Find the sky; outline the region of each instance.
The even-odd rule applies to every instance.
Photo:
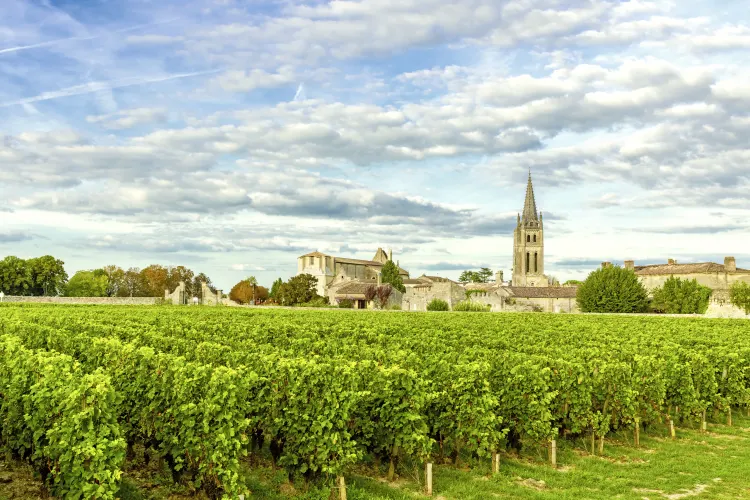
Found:
[[[750,267],[750,18],[745,0],[617,1],[585,0],[307,0],[2,0],[0,7],[0,256],[33,257],[49,253],[65,261],[67,273],[104,266],[186,265],[211,277],[224,290],[250,274],[264,284],[296,274],[296,257],[312,251],[369,260],[379,247],[392,248],[395,259],[414,276],[425,274],[457,278],[462,270],[484,266],[510,274],[514,227],[531,170],[538,208],[545,214],[545,271],[561,280],[582,278],[602,262],[723,262],[724,256],[735,255],[739,267]]]

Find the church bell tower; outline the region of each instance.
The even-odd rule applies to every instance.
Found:
[[[548,280],[544,273],[544,253],[543,220],[541,212],[537,212],[531,176],[529,171],[523,213],[518,215],[517,226],[514,232],[514,256],[512,286],[529,287],[548,287]]]

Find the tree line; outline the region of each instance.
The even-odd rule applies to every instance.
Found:
[[[204,273],[197,273],[184,266],[165,266],[154,264],[142,269],[135,267],[125,269],[115,265],[108,265],[101,268],[79,271],[69,278],[65,270],[63,261],[47,255],[41,257],[24,259],[14,256],[9,256],[0,261],[0,289],[5,295],[28,296],[108,297],[163,297],[165,290],[174,290],[182,280],[186,283],[186,292],[192,297],[201,297],[201,283],[205,283],[215,292],[211,279]]]

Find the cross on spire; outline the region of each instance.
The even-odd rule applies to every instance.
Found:
[[[539,217],[537,211],[534,194],[532,181],[530,169],[529,172],[524,207],[522,217],[524,224],[531,222],[539,222]]]

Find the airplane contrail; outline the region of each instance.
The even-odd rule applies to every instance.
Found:
[[[21,46],[11,47],[0,49],[0,54],[15,52],[54,45],[72,41],[85,41],[99,38],[109,33],[102,33],[102,34],[86,36],[70,37]],[[131,27],[118,29],[111,32],[110,33],[121,33],[138,30],[145,27],[166,24],[174,21],[180,18],[173,18],[167,20],[144,24],[136,25]]]
[[[92,93],[104,90],[108,90],[126,87],[160,82],[177,79],[217,73],[225,70],[222,68],[218,69],[186,73],[181,73],[148,78],[141,78],[133,77],[116,81],[105,81],[91,82],[86,84],[69,87],[55,91],[45,92],[36,96],[0,103],[0,108],[33,103],[43,101],[67,97]]]

